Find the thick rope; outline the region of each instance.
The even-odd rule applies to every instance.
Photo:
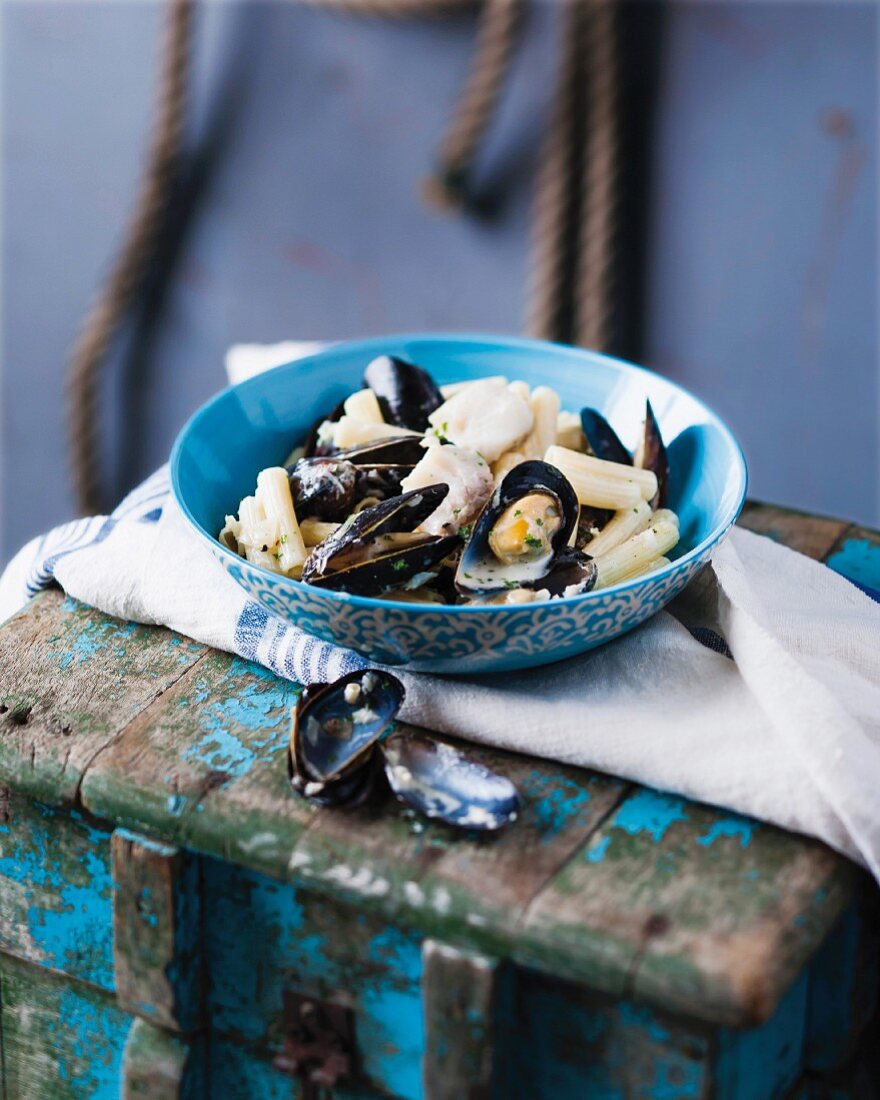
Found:
[[[613,269],[618,160],[617,123],[618,78],[617,67],[616,16],[614,0],[588,0],[584,57],[586,90],[586,131],[584,142],[581,211],[574,294],[574,343],[599,350],[608,350],[612,336],[614,273]]]
[[[425,194],[430,201],[443,208],[457,208],[466,201],[470,174],[476,154],[490,121],[507,73],[521,23],[523,0],[484,0],[473,58],[465,85],[438,153],[436,171],[425,184]]]
[[[100,373],[113,339],[137,295],[155,246],[163,213],[171,200],[182,148],[193,0],[169,0],[163,67],[159,83],[156,118],[144,180],[124,242],[108,280],[87,315],[73,350],[68,375],[69,405],[69,435],[73,474],[79,507],[86,514],[100,512],[104,503],[100,480],[100,444],[98,428]]]
[[[527,291],[526,332],[537,339],[567,340],[567,291],[570,284],[570,266],[567,261],[571,245],[577,205],[576,175],[578,167],[578,135],[576,131],[576,117],[580,53],[582,48],[582,14],[580,0],[567,0],[559,18],[559,67],[550,120],[541,152],[532,215],[532,263]]]

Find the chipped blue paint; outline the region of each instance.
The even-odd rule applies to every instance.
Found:
[[[715,821],[706,833],[697,838],[697,843],[703,846],[708,847],[721,837],[732,837],[739,838],[740,846],[744,848],[750,844],[756,827],[758,823],[738,815],[731,815]]]
[[[826,565],[853,582],[876,591],[880,589],[880,546],[866,539],[847,539],[838,550],[827,559]]]
[[[677,822],[687,820],[687,802],[681,798],[648,788],[641,788],[628,797],[620,807],[610,823],[613,828],[622,830],[631,835],[649,833],[655,842],[659,842],[669,828]]]
[[[549,842],[573,824],[590,800],[590,792],[582,785],[576,782],[555,777],[549,780],[545,772],[537,769],[529,778],[528,786],[541,790],[541,795],[530,803],[529,811],[535,817],[542,842]]]
[[[586,860],[591,863],[599,863],[604,859],[611,841],[611,836],[606,834],[588,848],[585,855]]]
[[[74,639],[65,639],[66,649],[59,655],[58,664],[62,670],[68,669],[75,661],[80,664],[85,663],[114,640],[128,638],[137,628],[138,624],[131,622],[122,622],[116,619],[103,618],[85,620],[79,634]],[[122,646],[116,650],[119,656],[124,656],[126,647]]]
[[[117,1100],[120,1090],[123,1050],[131,1020],[118,1009],[112,1000],[101,998],[94,994],[84,995],[74,987],[65,987],[60,992],[58,1000],[58,1026],[61,1032],[57,1048],[59,1077],[69,1083],[69,1095],[93,1098],[97,1100]]]
[[[212,982],[208,1003],[213,1027],[221,1034],[244,1044],[276,1039],[284,985],[321,997],[346,991],[356,1003],[359,1056],[364,1077],[402,1100],[421,1100],[421,1058],[424,1042],[420,987],[421,955],[419,939],[362,913],[356,915],[334,903],[247,870],[206,858],[203,863],[206,911],[210,914],[204,940]]]
[[[259,666],[235,658],[226,677],[229,694],[208,704],[209,689],[203,680],[196,683],[195,701],[208,703],[200,708],[199,721],[203,732],[199,739],[184,751],[183,758],[215,771],[224,771],[234,778],[245,777],[258,760],[271,759],[287,741],[290,710],[295,694],[293,685]],[[233,730],[243,730],[243,736],[238,734]]]
[[[110,867],[109,835],[89,825],[78,812],[66,812],[16,798],[11,823],[0,826],[0,877],[24,889],[25,897],[30,902],[37,887],[41,895],[40,905],[29,904],[21,926],[22,914],[3,903],[0,912],[13,923],[7,934],[24,939],[3,944],[6,948],[44,966],[82,978],[106,989],[113,990],[112,925],[112,883]],[[83,846],[79,865],[71,860],[70,846],[65,842],[65,866],[58,855],[59,837],[76,839]],[[16,888],[10,885],[0,892],[14,900]],[[75,877],[71,878],[72,867],[76,867]]]
[[[186,797],[178,793],[167,796],[166,804],[166,808],[169,813],[176,816],[180,816],[184,811],[188,801]]]

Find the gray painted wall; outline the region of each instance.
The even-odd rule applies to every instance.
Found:
[[[552,3],[537,3],[480,167],[486,176],[505,179],[505,204],[494,222],[439,215],[424,205],[418,192],[466,69],[474,27],[468,16],[402,22],[329,14],[297,3],[202,4],[193,141],[199,141],[222,75],[233,69],[235,111],[142,376],[123,420],[118,383],[107,385],[107,452],[122,451],[124,480],[140,476],[162,461],[184,417],[222,383],[222,354],[230,341],[342,337],[427,328],[519,331],[525,290],[532,167],[553,73]],[[877,6],[873,3],[670,4],[662,55],[654,177],[645,362],[693,388],[727,417],[748,451],[755,496],[880,523],[880,382],[877,361]],[[63,425],[63,366],[67,349],[124,225],[144,147],[161,15],[156,3],[7,2],[2,6],[3,320],[0,396],[0,561],[28,536],[72,514]]]

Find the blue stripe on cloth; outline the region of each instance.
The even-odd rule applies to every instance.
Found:
[[[233,644],[236,652],[247,660],[256,660],[259,646],[269,619],[269,613],[257,604],[252,602],[247,602],[241,612],[235,627]]]
[[[163,506],[155,508],[146,514],[139,517],[138,522],[143,523],[155,523],[160,519],[163,513]]]
[[[108,525],[112,528],[114,522],[104,517],[88,517],[61,526],[50,532],[39,541],[37,554],[25,583],[25,591],[28,599],[54,583],[54,573],[57,563],[64,557],[101,541],[109,534]]]
[[[688,628],[691,634],[698,642],[711,650],[732,659],[732,653],[725,640],[720,634],[711,628],[699,627]]]

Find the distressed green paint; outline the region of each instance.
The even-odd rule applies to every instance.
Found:
[[[131,1019],[118,1009],[112,997],[93,987],[80,984],[4,955],[0,959],[0,986],[2,990],[2,1030],[6,1093],[10,1097],[50,1100],[118,1100],[123,1050]]]
[[[9,799],[5,822],[0,825],[0,932],[3,949],[36,963],[86,980],[109,990],[113,989],[112,926],[112,885],[109,862],[109,834],[89,824],[78,811],[63,811],[34,802],[12,792]]]
[[[170,632],[115,620],[64,597],[59,591],[45,592],[32,602],[25,613],[14,617],[2,627],[4,660],[0,672],[0,782],[52,805],[72,805],[88,764],[126,725],[168,688],[206,649],[193,643],[172,646]]]

